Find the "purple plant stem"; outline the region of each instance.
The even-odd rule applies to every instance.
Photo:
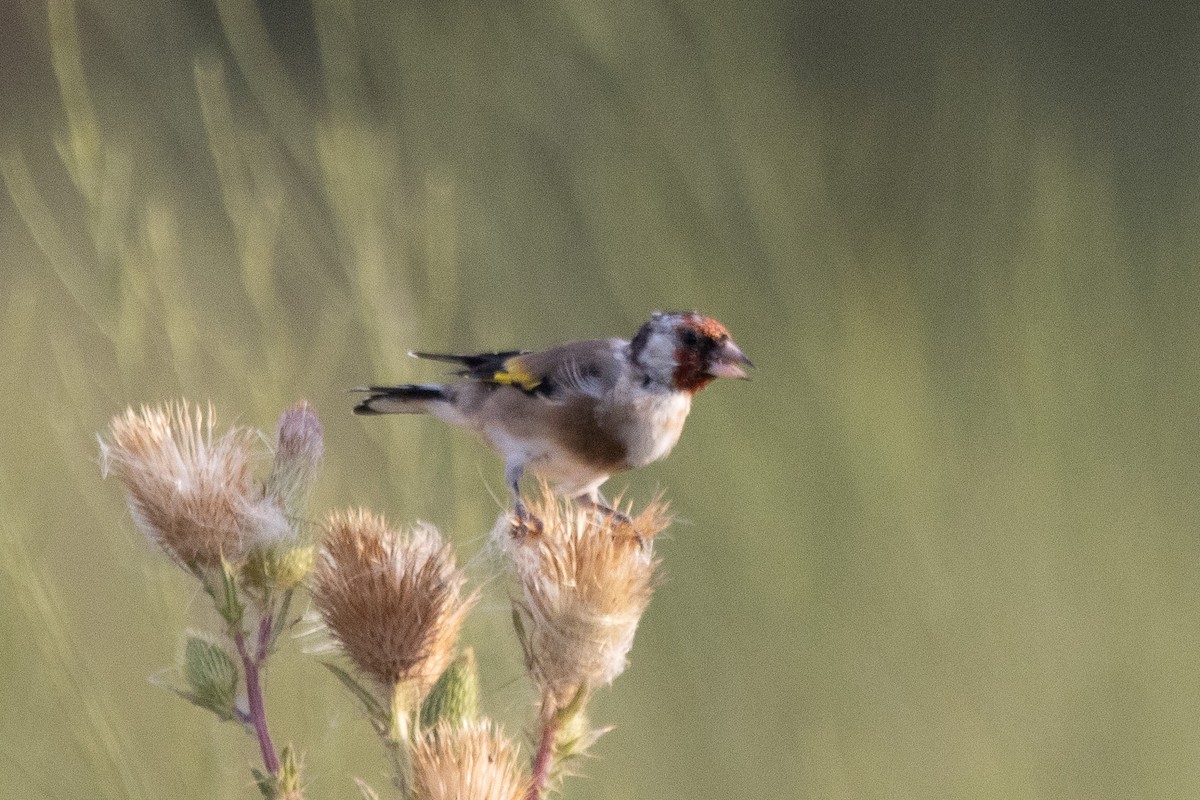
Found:
[[[535,757],[527,800],[540,800],[546,782],[548,778],[553,758],[553,751],[559,723],[555,713],[543,725],[539,747]]]
[[[268,729],[265,709],[260,682],[260,668],[265,658],[271,630],[271,615],[267,614],[260,622],[256,650],[252,655],[248,650],[244,632],[239,629],[234,633],[234,640],[239,654],[243,662],[247,691],[247,701],[249,708],[249,721],[253,726],[260,748],[264,765],[270,776],[276,776],[279,771],[279,761]]]

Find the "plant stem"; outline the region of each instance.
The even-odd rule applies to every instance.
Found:
[[[264,766],[271,776],[278,776],[280,765],[268,728],[260,680],[260,668],[265,658],[270,637],[272,623],[271,614],[266,614],[260,622],[256,650],[253,654],[248,649],[244,632],[239,625],[234,634],[234,640],[244,668],[247,691],[248,715],[250,723],[253,727],[260,747]]]
[[[395,770],[394,783],[402,799],[407,800],[410,796],[412,777],[410,706],[411,700],[408,686],[402,683],[397,683],[392,688],[390,703],[390,719],[389,728],[384,738],[391,754]]]
[[[552,766],[554,752],[554,747],[560,723],[559,715],[555,713],[544,715],[544,720],[538,750],[533,764],[530,788],[526,800],[540,800]]]

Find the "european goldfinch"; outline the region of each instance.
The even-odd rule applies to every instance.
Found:
[[[504,459],[506,482],[513,492],[517,517],[523,521],[528,518],[518,485],[526,471],[548,480],[560,494],[613,514],[598,489],[612,474],[663,459],[679,440],[694,395],[717,377],[747,378],[744,367],[753,366],[719,322],[694,312],[654,313],[630,341],[618,338],[573,342],[538,352],[512,351],[467,355],[410,352],[413,357],[455,363],[463,380],[449,383],[364,387],[367,397],[353,409],[357,415],[425,413],[477,433]]]

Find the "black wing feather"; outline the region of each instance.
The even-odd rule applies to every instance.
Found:
[[[457,370],[452,374],[482,380],[491,380],[495,373],[503,370],[505,361],[512,357],[525,354],[529,351],[512,350],[491,353],[471,354],[467,355],[451,354],[441,354],[421,352],[410,352],[412,357],[462,365],[462,369]]]

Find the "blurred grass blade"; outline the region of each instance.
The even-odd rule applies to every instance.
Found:
[[[98,197],[102,154],[102,146],[99,128],[85,76],[77,27],[74,0],[49,0],[47,7],[49,23],[51,58],[58,85],[63,108],[68,120],[68,139],[60,151],[65,165],[80,193],[90,202]]]
[[[256,100],[266,115],[276,135],[286,146],[292,157],[307,171],[311,171],[315,164],[310,140],[301,134],[308,128],[307,121],[312,118],[304,101],[290,79],[268,35],[257,5],[251,0],[216,0],[216,7],[229,45],[233,52],[240,70]]]
[[[88,268],[88,260],[76,253],[59,227],[57,216],[50,210],[37,185],[22,154],[16,150],[5,153],[0,159],[0,172],[8,192],[20,217],[61,284],[76,302],[78,309],[110,340],[113,334],[112,321],[103,315],[110,310],[110,306],[97,300],[103,296],[98,275]]]
[[[94,689],[88,676],[95,674],[72,641],[64,623],[64,605],[42,570],[33,564],[15,523],[5,509],[0,508],[0,571],[15,600],[15,607],[27,622],[24,644],[37,650],[43,667],[39,674],[50,684],[61,713],[73,721],[70,730],[88,761],[92,789],[111,800],[153,798],[136,763],[125,756],[135,751],[122,733],[110,721],[119,718]],[[11,497],[10,487],[6,485],[0,496]]]

